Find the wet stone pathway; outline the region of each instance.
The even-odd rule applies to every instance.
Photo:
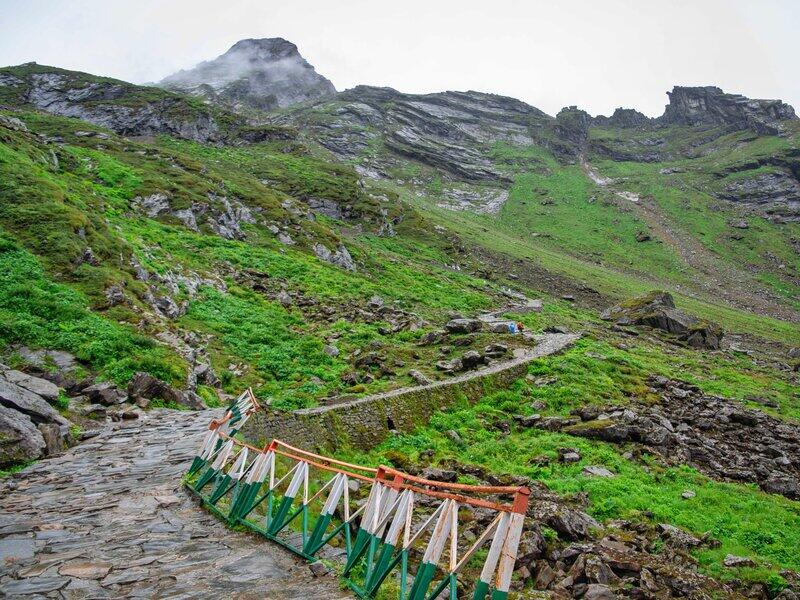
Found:
[[[350,598],[332,574],[315,577],[307,562],[254,535],[231,531],[203,509],[180,487],[180,479],[200,443],[204,430],[215,411],[192,413],[154,410],[138,421],[108,429],[59,457],[40,462],[0,482],[0,597],[99,598],[259,598],[325,600]]]

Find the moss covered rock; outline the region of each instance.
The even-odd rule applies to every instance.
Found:
[[[719,349],[724,332],[720,326],[712,322],[700,319],[676,308],[673,298],[667,291],[652,291],[644,295],[627,300],[602,312],[600,316],[603,320],[613,321],[620,325],[646,326],[661,330],[673,335],[690,346],[696,348]]]

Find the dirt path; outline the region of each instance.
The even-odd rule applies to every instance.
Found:
[[[340,589],[335,576],[314,577],[306,563],[257,537],[232,531],[196,505],[180,487],[180,481],[215,411],[191,413],[155,410],[133,424],[111,428],[60,457],[46,460],[0,482],[0,597],[105,598],[135,597],[155,598],[286,598],[327,600],[352,597]]]
[[[757,284],[748,272],[718,257],[699,241],[687,233],[671,226],[670,220],[658,204],[652,200],[641,197],[631,192],[613,188],[614,181],[600,176],[583,158],[582,165],[588,177],[599,186],[608,188],[615,194],[624,207],[630,207],[648,226],[653,235],[674,250],[684,263],[703,276],[694,279],[692,286],[705,297],[720,298],[732,306],[791,322],[800,322],[800,314],[777,301],[778,297]],[[681,289],[682,294],[693,295],[687,289]]]

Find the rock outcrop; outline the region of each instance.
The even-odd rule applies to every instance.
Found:
[[[755,171],[750,175],[744,171],[732,181],[725,183],[721,191],[717,193],[718,197],[755,210],[779,221],[800,221],[800,182],[791,171],[781,168],[775,168],[769,171]]]
[[[245,233],[243,229],[243,225],[256,223],[256,219],[252,211],[236,198],[218,195],[211,193],[207,194],[208,202],[195,201],[190,206],[177,210],[171,208],[171,199],[166,193],[158,192],[145,196],[137,196],[131,200],[131,207],[145,214],[151,218],[167,216],[179,220],[186,227],[194,231],[200,231],[204,225],[214,233],[226,239],[244,239]]]
[[[554,428],[568,434],[618,444],[638,444],[656,452],[672,464],[690,464],[713,478],[735,481],[757,483],[763,490],[796,499],[800,499],[800,461],[797,454],[800,449],[800,429],[797,425],[777,419],[757,410],[746,408],[736,401],[702,394],[696,386],[658,376],[650,379],[652,391],[660,396],[661,402],[652,405],[612,406],[597,407],[589,405],[575,410],[580,422],[563,418]],[[545,419],[529,424],[540,428],[545,426]]]
[[[322,244],[316,243],[313,248],[315,253],[318,258],[346,270],[355,272],[357,270],[355,263],[345,245],[339,245],[336,249],[332,251]]]
[[[137,372],[128,384],[127,392],[130,399],[135,401],[140,399],[151,400],[159,399],[168,403],[177,404],[195,410],[203,410],[205,406],[197,394],[190,391],[181,391],[174,388],[168,384],[144,372]]]
[[[623,302],[602,312],[600,316],[602,320],[615,321],[617,325],[628,326],[647,326],[667,332],[692,347],[698,348],[719,349],[724,330],[716,324],[695,317],[677,309],[671,295],[665,292],[655,291],[646,295]]]
[[[5,69],[6,74],[16,73],[13,79],[7,77],[0,80],[0,86],[5,82],[12,82],[6,95],[17,99],[19,103],[26,104],[56,115],[77,118],[124,135],[150,135],[165,134],[198,141],[218,140],[226,134],[225,128],[211,109],[204,109],[188,103],[186,99],[178,95],[116,80],[31,63]]]
[[[317,72],[300,54],[295,44],[281,38],[245,39],[234,44],[227,52],[215,59],[201,63],[192,69],[181,71],[162,80],[159,86],[169,89],[191,94],[238,109],[245,107],[266,110],[283,107],[309,100],[315,100],[334,96],[336,91],[332,83]]]
[[[0,365],[0,467],[7,466],[38,459],[46,455],[60,452],[71,440],[70,428],[71,423],[60,414],[49,402],[55,402],[59,395],[58,388],[49,381]]]
[[[669,97],[669,103],[659,121],[668,125],[683,125],[728,126],[737,130],[749,129],[760,135],[773,135],[783,132],[783,122],[797,118],[793,107],[779,100],[764,100],[750,99],[742,95],[725,93],[720,88],[712,86],[698,87],[675,86],[672,91],[667,93]]]
[[[551,143],[550,146],[552,151],[563,158],[571,159],[580,154],[585,150],[588,140],[588,134],[592,119],[589,114],[575,106],[564,107],[557,115],[554,130],[555,136],[560,143]]]
[[[592,120],[592,125],[608,127],[629,128],[634,128],[649,125],[652,120],[645,115],[635,109],[619,107],[615,110],[611,117],[607,117],[600,115],[596,117]]]
[[[533,143],[532,130],[541,128],[554,120],[543,112],[516,99],[473,91],[463,92],[447,92],[419,95],[402,93],[393,89],[368,86],[357,86],[338,95],[335,103],[321,105],[322,113],[313,108],[292,113],[281,118],[279,122],[299,126],[313,134],[314,138],[340,158],[350,160],[363,154],[380,138],[391,155],[375,157],[369,168],[361,166],[367,177],[380,178],[395,164],[393,158],[411,159],[444,172],[448,176],[460,181],[508,183],[508,175],[498,168],[480,147],[499,141],[525,145]]]
[[[42,434],[33,423],[30,417],[16,410],[0,405],[0,467],[34,460],[41,457],[46,447]]]
[[[0,88],[5,104],[12,106],[33,107],[55,115],[76,118],[122,135],[131,136],[165,135],[202,142],[227,143],[255,143],[271,140],[293,139],[296,133],[289,129],[268,125],[251,125],[241,116],[227,111],[217,106],[205,106],[183,95],[152,87],[137,85],[114,79],[32,63],[0,69]],[[78,131],[75,136],[108,139],[108,133],[92,131]],[[21,130],[18,118],[3,117],[0,126]]]

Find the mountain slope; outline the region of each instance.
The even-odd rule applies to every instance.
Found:
[[[617,110],[615,116],[594,118],[572,106],[553,118],[519,101],[484,94],[451,92],[419,96],[361,86],[343,93],[333,100],[290,111],[275,118],[276,123],[297,127],[309,144],[318,144],[338,159],[349,162],[366,178],[388,183],[415,204],[499,215],[491,226],[509,229],[539,245],[640,277],[670,282],[676,291],[713,299],[721,285],[714,272],[733,274],[723,296],[728,304],[796,321],[798,286],[797,227],[800,124],[790,107],[776,101],[752,101],[711,88],[676,88],[664,117],[652,120],[632,111]],[[648,180],[626,176],[640,171],[648,173]]]
[[[196,100],[154,88],[134,85],[118,80],[29,63],[22,66],[0,68],[0,103],[11,105],[27,105],[56,115],[78,118],[125,135],[148,135],[165,134],[202,141],[222,141],[236,131],[247,127],[243,118],[204,104]]]

